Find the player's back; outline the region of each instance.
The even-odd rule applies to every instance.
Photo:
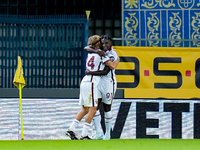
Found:
[[[87,57],[86,64],[86,69],[87,69],[91,71],[96,71],[103,70],[105,66],[105,64],[103,64],[101,58],[98,54],[94,53],[89,53]],[[86,81],[98,83],[100,81],[101,77],[101,76],[90,75],[86,75],[83,79],[82,81]]]
[[[94,71],[103,70],[105,65],[102,64],[102,61],[100,56],[96,53],[89,53],[87,57],[86,64],[86,68],[90,70],[90,71]]]

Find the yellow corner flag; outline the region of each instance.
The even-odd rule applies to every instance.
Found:
[[[20,56],[18,56],[18,65],[14,78],[13,83],[19,90],[20,103],[20,107],[21,123],[21,138],[23,141],[23,122],[22,107],[22,89],[25,85],[25,81],[23,75],[23,70]]]
[[[23,70],[20,56],[18,56],[18,65],[14,78],[13,83],[19,90],[19,84],[21,84],[21,88],[23,88],[25,85],[25,81],[23,75]]]
[[[90,10],[86,10],[85,13],[86,13],[87,21],[89,21],[90,12],[92,12]]]

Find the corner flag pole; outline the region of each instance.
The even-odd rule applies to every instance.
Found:
[[[23,70],[20,56],[18,56],[18,65],[15,75],[13,82],[13,83],[19,90],[20,105],[20,109],[21,123],[21,138],[23,141],[23,122],[22,107],[22,89],[25,85],[25,81],[23,75]]]
[[[21,138],[23,141],[23,120],[22,107],[22,87],[20,82],[19,85],[19,90],[20,104],[20,109],[21,123]]]

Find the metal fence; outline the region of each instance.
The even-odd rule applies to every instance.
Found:
[[[10,88],[14,87],[13,83],[12,83],[17,65],[17,56],[21,56],[24,72],[24,76],[26,83],[26,88],[78,88],[81,80],[84,74],[85,58],[85,53],[82,48],[86,45],[88,37],[88,23],[84,15],[73,15],[51,16],[32,16],[0,15],[0,88]]]

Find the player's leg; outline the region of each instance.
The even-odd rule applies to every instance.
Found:
[[[93,118],[95,115],[97,109],[98,101],[98,95],[97,84],[88,82],[87,81],[88,87],[90,87],[88,91],[90,93],[89,96],[86,96],[83,98],[84,100],[85,107],[89,107],[89,111],[85,119],[81,136],[81,139],[92,139],[90,138],[89,138],[88,133],[90,126],[91,123]]]
[[[96,113],[94,117],[93,118],[93,125],[94,123],[96,133],[95,134],[93,138],[94,139],[102,139],[103,138],[101,126],[101,117],[99,109],[100,104],[102,100],[101,98],[99,99],[98,100],[98,105]]]
[[[66,132],[66,136],[67,135],[73,140],[77,140],[78,138],[75,134],[75,130],[78,126],[80,121],[88,112],[88,108],[82,107],[82,110],[77,114],[75,118],[72,122],[70,126]]]
[[[77,114],[75,118],[71,124],[69,128],[69,130],[74,131],[75,131],[75,130],[78,126],[79,123],[83,117],[87,114],[89,109],[87,107],[83,107],[82,105],[82,110]]]
[[[97,106],[93,107],[91,107],[90,106],[89,111],[85,119],[85,120],[82,131],[81,136],[80,140],[81,139],[92,139],[88,136],[88,132],[89,130],[91,125],[90,125],[92,121],[92,120],[95,115],[97,108]]]
[[[104,110],[105,112],[104,111],[105,116],[105,120],[106,132],[104,138],[105,140],[109,140],[111,136],[110,135],[111,130],[112,126],[112,115],[111,108],[111,104],[107,104],[103,103]]]
[[[113,100],[116,90],[116,82],[111,81],[113,82],[104,81],[103,86],[105,87],[103,87],[101,92],[103,93],[102,96],[102,101],[104,109],[105,124],[106,128],[106,132],[104,138],[105,140],[109,140],[111,136],[110,134],[112,126],[112,115],[111,108]]]
[[[82,110],[77,114],[75,118],[72,122],[70,126],[66,132],[66,136],[67,135],[73,140],[74,140],[78,139],[74,132],[76,128],[77,128],[80,121],[88,112],[90,110],[86,107],[84,107],[84,98],[88,96],[90,94],[90,90],[87,89],[90,88],[90,85],[86,84],[88,83],[82,82],[81,81],[80,89],[79,102],[79,106],[80,104],[82,106]]]
[[[102,101],[102,95],[101,90],[103,87],[101,81],[98,85],[97,91],[98,97],[98,105],[96,113],[93,119],[93,123],[95,127],[96,132],[93,138],[94,139],[101,139],[103,138],[101,124],[101,117],[99,109],[100,105]]]

